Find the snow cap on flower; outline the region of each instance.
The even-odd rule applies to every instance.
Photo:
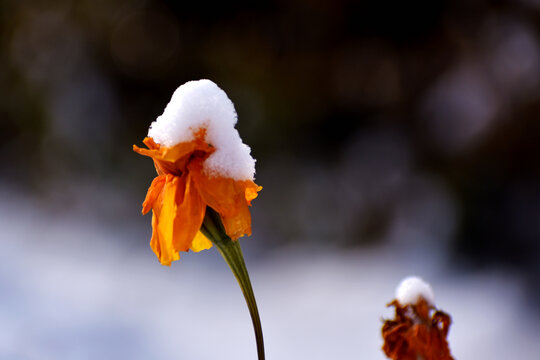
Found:
[[[180,86],[174,93],[163,113],[151,124],[148,134],[159,145],[170,147],[180,143],[192,141],[199,129],[206,129],[206,141],[216,149],[204,162],[203,169],[209,176],[221,176],[239,180],[253,180],[255,172],[255,161],[250,154],[250,148],[242,142],[238,132],[234,127],[237,121],[237,115],[233,104],[224,91],[213,82],[206,80],[190,81]]]
[[[178,88],[163,113],[151,125],[148,136],[142,141],[147,148],[133,146],[134,151],[153,160],[157,175],[149,187],[142,209],[143,215],[152,210],[152,236],[150,244],[160,262],[165,266],[180,258],[179,252],[192,250],[197,251],[210,248],[212,243],[201,230],[208,211],[216,212],[228,237],[233,241],[245,235],[251,236],[251,216],[249,208],[261,189],[253,180],[255,160],[250,156],[250,149],[242,141],[234,126],[237,120],[233,104],[219,87],[209,80],[187,82]]]
[[[402,280],[396,290],[396,298],[401,306],[410,305],[415,305],[422,297],[430,305],[434,306],[434,294],[432,289],[430,285],[420,278],[415,276],[411,276]]]
[[[396,291],[396,299],[387,305],[395,307],[394,319],[385,319],[382,328],[382,335],[384,342],[382,349],[387,357],[393,360],[454,360],[451,354],[447,338],[452,320],[450,315],[434,307],[434,297],[431,286],[418,277],[408,277],[401,282]]]

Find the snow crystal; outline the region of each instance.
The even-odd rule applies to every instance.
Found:
[[[411,276],[402,280],[396,290],[396,298],[402,306],[409,304],[416,304],[421,296],[430,304],[434,306],[434,294],[432,289],[430,285],[420,278],[415,276]]]
[[[253,180],[255,171],[255,161],[250,154],[250,148],[242,142],[238,132],[234,127],[237,121],[237,115],[233,104],[224,91],[213,82],[206,80],[190,81],[180,86],[174,93],[163,113],[151,124],[148,134],[157,144],[169,147],[179,143],[193,140],[195,132],[202,128],[206,129],[206,141],[217,149],[204,161],[204,171],[209,175],[229,177],[238,180]]]

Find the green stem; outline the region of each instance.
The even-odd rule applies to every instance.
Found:
[[[258,359],[265,360],[263,333],[257,306],[247,269],[244,260],[241,248],[238,241],[233,241],[226,233],[220,218],[219,214],[209,207],[207,207],[206,214],[201,230],[206,237],[216,246],[236,278],[241,289],[248,307],[251,317],[254,329],[257,347]]]

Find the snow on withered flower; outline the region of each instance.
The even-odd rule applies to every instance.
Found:
[[[435,308],[433,291],[430,285],[417,277],[408,277],[403,280],[396,290],[396,298],[388,306],[395,306],[395,318],[385,320],[382,329],[382,335],[384,340],[383,349],[387,357],[393,360],[453,360],[448,346],[447,337],[451,320],[450,316],[442,311]]]
[[[213,243],[200,231],[208,208],[218,214],[226,233],[233,241],[244,235],[251,235],[251,216],[248,207],[262,188],[254,183],[255,161],[250,154],[250,148],[243,143],[235,127],[237,116],[233,104],[224,91],[210,80],[189,81],[176,90],[164,111],[151,125],[147,136],[143,142],[149,149],[132,146],[135,152],[152,158],[157,172],[157,177],[153,180],[143,204],[142,214],[153,211],[152,225],[153,231],[150,245],[161,263],[167,265],[180,258],[179,251],[197,251],[210,248]]]

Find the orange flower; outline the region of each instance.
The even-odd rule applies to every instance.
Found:
[[[179,252],[192,250],[196,252],[212,247],[212,243],[199,231],[203,222],[207,205],[219,214],[227,234],[233,241],[244,235],[251,235],[251,215],[248,207],[262,188],[250,180],[238,180],[213,174],[207,174],[202,167],[204,162],[216,149],[206,141],[206,130],[202,128],[195,132],[193,140],[168,147],[156,144],[152,138],[146,137],[143,142],[149,149],[140,148],[134,145],[133,150],[138,153],[152,158],[158,175],[151,184],[143,204],[142,214],[146,214],[151,208],[153,212],[152,224],[153,232],[150,244],[162,265],[169,265],[180,258]]]
[[[437,311],[424,299],[421,297],[416,303],[403,306],[396,300],[392,301],[388,306],[395,306],[395,319],[385,321],[382,329],[382,333],[384,340],[383,350],[388,358],[395,360],[453,360],[449,348],[446,338],[449,330],[451,319],[449,315],[441,311]]]

